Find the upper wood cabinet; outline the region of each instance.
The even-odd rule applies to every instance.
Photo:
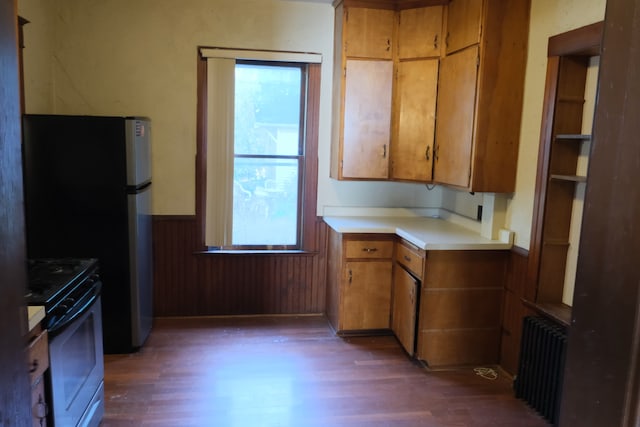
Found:
[[[427,182],[432,181],[432,168],[435,127],[439,61],[441,48],[443,9],[442,5],[403,10],[399,12],[398,22],[397,53],[395,80],[395,96],[392,110],[393,118],[392,122],[393,136],[391,143],[391,167],[390,178],[396,180]]]
[[[398,180],[429,182],[432,178],[433,145],[434,140],[438,68],[439,59],[421,59],[399,62],[397,66],[396,83],[396,107],[394,111],[394,137],[391,144],[392,167],[391,178]]]
[[[526,61],[530,5],[530,1],[492,0],[452,0],[448,7],[447,33],[448,37],[447,55],[442,59],[438,91],[436,129],[436,153],[434,167],[434,182],[458,187],[468,191],[491,192],[514,192],[515,186]]]
[[[441,62],[441,75],[439,80],[437,137],[435,154],[434,179],[438,182],[463,187],[469,186],[471,170],[471,156],[473,145],[473,131],[476,95],[478,47],[476,46],[443,58]]]
[[[438,64],[442,43],[443,6],[432,6],[396,11],[394,2],[376,2],[376,7],[351,6],[341,2],[335,8],[335,30],[334,89],[331,171],[331,177],[338,179],[401,180],[431,182],[436,103]]]
[[[389,155],[391,135],[391,121],[393,70],[393,34],[395,26],[394,10],[348,7],[342,3],[336,6],[335,17],[333,110],[332,131],[331,177],[338,179],[365,179],[386,180],[389,176]]]
[[[375,178],[384,179],[388,178],[389,160],[389,149],[391,126],[391,109],[393,65],[392,61],[347,59],[345,67],[344,86],[343,122],[341,138],[342,146],[340,174],[341,178]]]
[[[447,29],[445,39],[446,53],[449,54],[471,45],[479,43],[481,26],[483,1],[479,0],[454,0],[448,5],[447,22]]]
[[[420,7],[402,9],[395,1],[348,2],[344,0],[336,5],[334,90],[331,177],[338,179],[359,179],[412,181],[447,185],[468,191],[493,192],[513,192],[515,188],[529,25],[530,0],[452,0],[445,5],[419,3]],[[360,64],[358,72],[352,72],[354,60],[392,62],[386,65]],[[393,67],[390,83],[385,81],[389,67]]]
[[[393,10],[351,7],[345,9],[342,14],[343,26],[343,46],[344,54],[348,57],[369,58],[386,59],[391,60],[393,56],[392,42],[393,38],[395,14]],[[340,18],[336,14],[336,19]]]
[[[433,6],[401,10],[399,13],[397,38],[398,50],[398,59],[408,59],[432,57],[439,57],[441,52],[442,40],[443,14],[444,6]]]

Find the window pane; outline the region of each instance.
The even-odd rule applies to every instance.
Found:
[[[235,79],[235,139],[234,144],[235,154],[259,154],[296,155],[300,154],[299,128],[300,124],[301,69],[297,67],[237,64]]]
[[[250,245],[297,245],[298,218],[298,186],[299,164],[297,159],[266,159],[236,158],[234,164],[233,222],[232,239],[232,244],[245,246]]]

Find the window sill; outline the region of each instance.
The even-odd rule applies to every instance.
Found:
[[[319,254],[317,251],[295,250],[205,250],[193,252],[196,255],[292,255],[311,256]]]

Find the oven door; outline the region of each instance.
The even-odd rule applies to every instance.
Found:
[[[101,308],[101,300],[99,296],[89,308],[50,340],[50,367],[49,372],[50,402],[52,406],[51,421],[53,425],[58,427],[77,426],[98,426],[104,414],[104,398],[103,383],[104,373]]]

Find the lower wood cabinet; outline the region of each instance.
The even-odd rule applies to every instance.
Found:
[[[389,235],[378,235],[342,234],[330,229],[329,242],[327,296],[327,312],[330,323],[338,333],[361,332],[385,329],[389,329],[390,325],[393,237]]]
[[[29,334],[29,344],[27,350],[27,356],[31,387],[32,425],[40,427],[47,425],[46,418],[48,412],[48,408],[45,396],[44,373],[49,367],[48,340],[47,329],[43,330],[39,325]]]
[[[501,311],[504,285],[508,259],[508,251],[481,251],[429,251],[426,259],[425,274],[420,297],[419,320],[416,351],[417,358],[424,361],[431,367],[483,364],[497,364],[499,360],[501,329]]]
[[[393,294],[392,330],[401,344],[409,355],[413,355],[415,347],[415,337],[417,313],[417,305],[420,288],[420,282],[406,270],[397,264],[394,270]]]
[[[402,240],[396,244],[395,261],[393,277],[392,320],[392,329],[398,340],[409,355],[413,356],[415,351],[416,333],[420,288],[423,275],[425,252]]]
[[[441,367],[465,365],[498,364],[499,359],[502,319],[503,294],[510,251],[498,250],[448,250],[426,251],[392,235],[339,233],[330,228],[328,237],[327,316],[332,326],[338,334],[368,334],[391,329],[409,355],[423,361],[430,367]]]

